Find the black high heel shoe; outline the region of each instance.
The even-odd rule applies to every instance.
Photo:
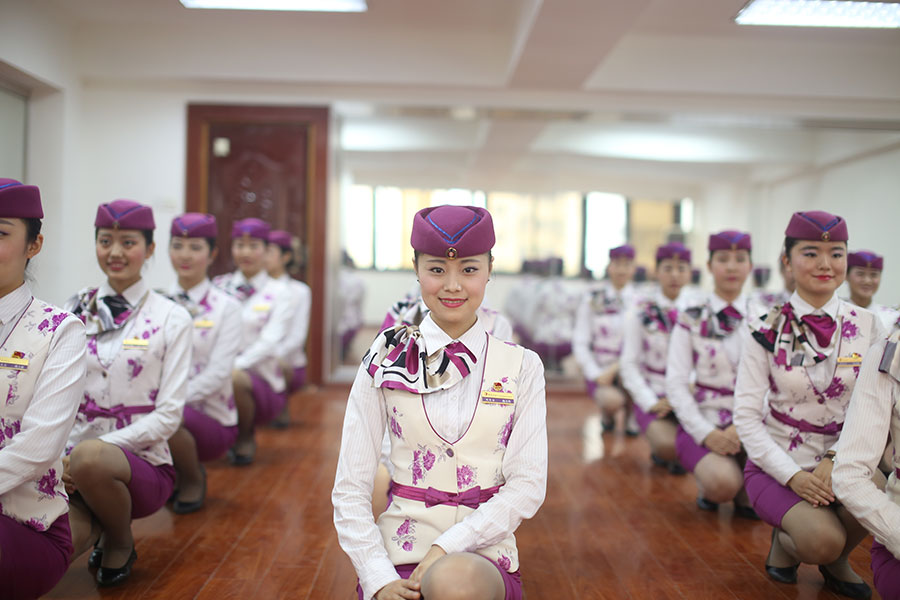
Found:
[[[837,594],[851,598],[863,600],[868,600],[872,594],[871,588],[865,582],[856,583],[839,580],[832,574],[827,569],[824,565],[819,565],[818,569],[824,578],[825,587]]]
[[[198,511],[204,506],[206,493],[207,493],[207,477],[205,469],[202,465],[200,467],[202,475],[202,492],[199,500],[188,502],[182,502],[181,500],[177,499],[173,502],[172,509],[175,514],[189,514]]]
[[[105,587],[117,586],[127,580],[131,573],[132,567],[137,558],[136,552],[133,546],[130,556],[122,567],[112,568],[100,566],[97,571],[96,578],[98,585]]]
[[[100,567],[102,560],[103,553],[103,549],[99,545],[99,539],[98,542],[94,544],[93,550],[92,550],[87,563],[89,568],[96,569]]]
[[[792,584],[797,584],[797,574],[799,563],[789,567],[777,567],[766,564],[764,569],[770,578],[779,583]],[[774,546],[778,528],[773,528],[771,545]],[[771,546],[769,554],[771,556]]]

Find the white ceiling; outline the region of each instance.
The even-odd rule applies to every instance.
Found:
[[[55,11],[72,27],[80,73],[85,82],[195,83],[244,88],[262,95],[272,89],[332,104],[340,118],[340,164],[357,182],[551,190],[603,186],[608,190],[666,196],[691,193],[707,182],[772,178],[828,160],[836,160],[900,141],[900,33],[896,30],[803,30],[795,28],[739,27],[731,21],[745,0],[370,0],[367,14],[267,13],[185,10],[177,0],[31,0]]]

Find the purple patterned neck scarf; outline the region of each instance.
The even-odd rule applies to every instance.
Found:
[[[751,325],[754,339],[775,356],[775,364],[782,366],[808,366],[824,361],[834,350],[836,346],[834,333],[838,326],[831,317],[810,315],[815,324],[811,325],[808,318],[797,319],[790,301],[783,305],[773,307],[767,315],[763,317],[762,321]],[[809,335],[814,335],[822,350],[817,350],[810,342]],[[831,321],[830,328],[826,321]]]
[[[85,326],[86,335],[94,335],[118,329],[125,325],[133,315],[138,313],[149,294],[149,290],[144,294],[135,307],[130,309],[122,296],[117,296],[110,300],[104,297],[102,302],[98,302],[97,294],[99,288],[90,288],[79,294],[73,314],[81,319]]]
[[[401,390],[416,394],[426,394],[450,388],[470,374],[477,360],[470,350],[461,342],[453,342],[429,355],[426,354],[418,327],[401,324],[384,330],[377,337],[363,359],[363,363],[373,380],[374,387]]]

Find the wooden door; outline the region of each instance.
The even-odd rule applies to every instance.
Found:
[[[216,275],[234,270],[234,265],[230,253],[230,235],[233,222],[248,217],[260,218],[270,223],[274,229],[288,230],[301,241],[301,267],[293,275],[307,283],[313,292],[308,343],[308,381],[317,384],[323,381],[324,310],[328,107],[288,107],[188,105],[188,135],[186,211],[205,212],[216,216],[219,231],[218,244],[220,252],[209,274]]]

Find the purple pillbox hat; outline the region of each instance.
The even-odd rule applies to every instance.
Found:
[[[880,271],[883,270],[883,256],[877,254],[871,251],[865,250],[857,250],[848,254],[848,261],[847,259],[848,268],[853,267],[872,268]]]
[[[213,215],[200,213],[185,213],[173,219],[170,233],[172,237],[200,238],[217,238],[218,234],[216,220]]]
[[[495,242],[495,235],[491,216],[489,212],[483,208],[464,206],[439,206],[426,208],[417,212],[413,220],[411,244],[416,251],[431,255],[451,258],[475,256],[490,251]]]
[[[726,230],[721,232],[709,235],[708,248],[709,251],[723,250],[746,250],[750,251],[752,248],[750,234],[733,230]]]
[[[618,258],[625,258],[631,260],[635,259],[635,251],[634,247],[628,244],[626,244],[621,246],[609,249],[609,259],[614,260]]]
[[[282,230],[272,230],[268,236],[268,242],[275,244],[285,250],[292,250],[292,237],[289,232]]]
[[[234,222],[232,229],[232,238],[236,238],[246,236],[262,240],[268,242],[268,236],[271,228],[269,224],[257,218],[247,218]]]
[[[152,210],[150,207],[131,200],[118,199],[109,203],[101,204],[98,208],[94,226],[98,228],[128,229],[137,230],[155,230],[155,224]]]
[[[785,231],[785,236],[801,240],[847,242],[849,237],[846,221],[841,217],[822,211],[807,211],[803,212],[794,212]]]
[[[43,218],[42,204],[38,187],[30,185],[25,185],[15,180],[6,178],[0,178],[0,217],[15,218]]]
[[[659,246],[656,253],[656,261],[658,262],[662,260],[675,258],[689,263],[691,262],[691,251],[679,242],[670,242],[670,243]]]

